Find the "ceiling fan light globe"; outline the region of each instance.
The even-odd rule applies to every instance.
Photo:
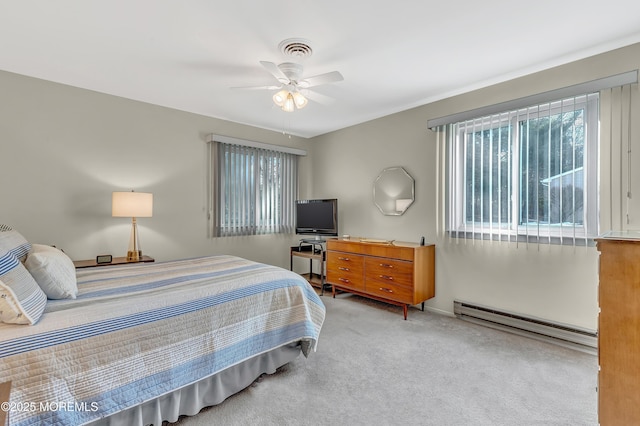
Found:
[[[286,90],[282,90],[274,94],[272,99],[277,106],[282,107],[285,103],[289,94],[290,93]]]
[[[308,101],[301,93],[297,92],[296,91],[293,95],[293,100],[294,98],[295,105],[298,109],[302,109],[303,108],[307,105]]]
[[[282,110],[286,112],[293,112],[295,109],[295,102],[292,94],[290,93],[289,92],[284,103],[282,107]]]

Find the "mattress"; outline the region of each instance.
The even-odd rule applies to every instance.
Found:
[[[166,262],[80,269],[77,274],[79,292],[76,299],[48,300],[45,312],[38,323],[32,326],[0,324],[0,382],[12,380],[10,421],[12,425],[61,424],[86,424],[138,406],[278,348],[298,344],[305,357],[315,348],[324,319],[325,309],[319,297],[306,281],[293,272],[233,256],[224,255]]]

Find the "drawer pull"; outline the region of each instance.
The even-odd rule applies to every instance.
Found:
[[[380,263],[379,265],[380,267],[389,268],[393,268],[394,266],[390,264]]]
[[[338,267],[339,270],[346,271],[350,271],[350,269],[345,267]]]
[[[383,291],[389,293],[393,293],[393,290],[388,288],[382,288],[382,287],[378,289],[381,291]]]
[[[395,279],[391,276],[385,275],[379,275],[380,278],[393,281]]]
[[[342,278],[338,278],[339,281],[346,283],[350,283],[350,280],[348,279]]]
[[[338,260],[346,261],[350,261],[350,258],[346,257],[338,257]]]

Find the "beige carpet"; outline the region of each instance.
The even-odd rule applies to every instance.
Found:
[[[507,425],[597,425],[597,360],[595,356],[472,324],[457,319],[411,308],[407,322],[403,320],[400,308],[344,294],[333,300],[329,294],[322,297],[328,310],[317,351],[307,359],[301,356],[272,375],[264,376],[248,388],[217,406],[205,409],[196,416],[182,418],[178,423],[184,426],[235,425]]]

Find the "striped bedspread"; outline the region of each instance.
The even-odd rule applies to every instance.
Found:
[[[81,269],[77,271],[79,294],[76,300],[49,300],[43,316],[35,326],[0,324],[0,382],[12,381],[10,421],[12,425],[83,424],[155,398],[214,374],[228,367],[288,343],[301,341],[304,355],[315,347],[325,315],[324,306],[312,287],[294,272],[232,256],[225,255],[166,262]]]

